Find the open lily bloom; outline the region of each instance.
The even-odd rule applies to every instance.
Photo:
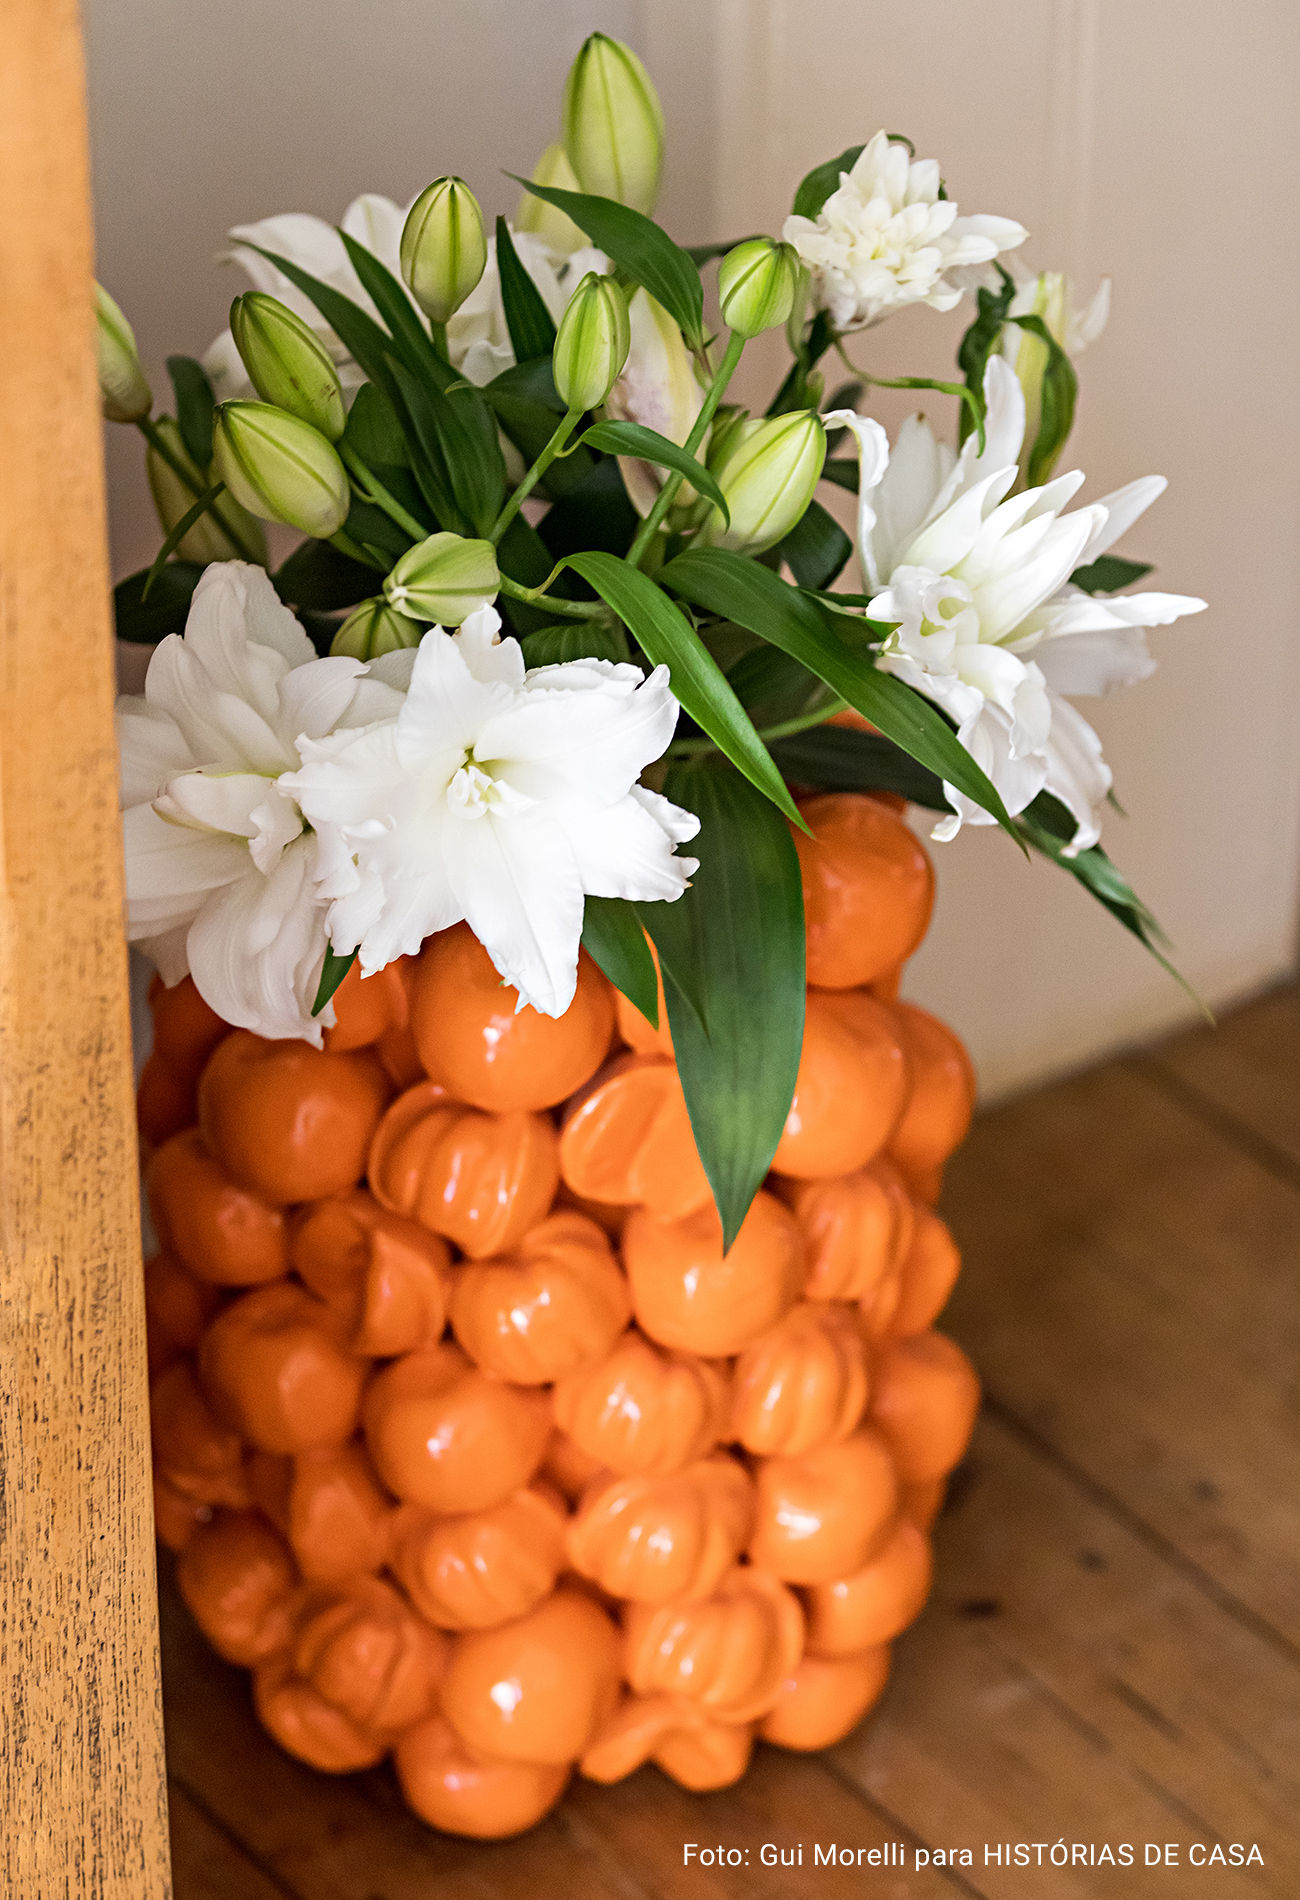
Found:
[[[164,638],[150,662],[144,696],[123,696],[117,706],[126,846],[128,935],[153,959],[168,985],[191,973],[204,999],[227,1021],[271,1038],[304,1037],[318,1044],[333,1016],[310,1017],[328,939],[316,884],[318,843],[282,780],[299,762],[298,739],[395,716],[403,694],[375,675],[387,668],[398,685],[410,656],[395,654],[368,669],[355,659],[319,658],[299,623],[280,602],[264,569],[232,561],[208,566],[195,591],[185,633]]]
[[[920,301],[939,311],[952,309],[963,295],[961,285],[948,280],[951,272],[981,265],[1024,242],[1028,232],[1015,220],[985,215],[959,216],[957,204],[941,196],[940,170],[935,160],[911,161],[907,148],[880,131],[866,144],[850,172],[841,174],[839,188],[828,197],[815,220],[792,213],[782,230],[812,273],[814,298],[840,333],[866,328],[896,308]]]
[[[673,847],[695,835],[699,820],[636,783],[638,775],[669,744],[679,711],[662,666],[645,679],[637,667],[583,659],[527,671],[518,642],[499,639],[498,613],[483,607],[453,635],[433,627],[417,648],[408,695],[397,718],[359,734],[303,742],[304,765],[287,783],[311,823],[339,842],[329,862],[321,861],[321,895],[330,899],[329,930],[336,952],[359,946],[363,975],[419,948],[425,937],[465,919],[524,1004],[558,1017],[574,997],[585,894],[669,902],[681,894],[698,864],[675,856]]]
[[[338,230],[321,218],[304,213],[286,213],[230,229],[231,258],[243,267],[257,289],[274,294],[317,332],[335,360],[346,393],[351,394],[365,378],[313,303],[259,251],[273,251],[345,295],[373,317],[379,316],[349,259]],[[484,277],[448,322],[447,339],[450,362],[479,387],[515,363],[502,301],[494,238],[490,238]],[[517,253],[557,325],[571,293],[587,272],[609,268],[605,254],[588,248],[559,260],[541,238],[525,231],[512,233]],[[379,194],[363,194],[350,204],[341,221],[341,230],[369,250],[402,282],[398,252],[408,209]],[[203,359],[218,400],[245,399],[255,394],[228,329],[215,339]]]
[[[1089,847],[1100,837],[1096,813],[1112,781],[1096,736],[1064,694],[1098,694],[1146,677],[1153,669],[1143,630],[1204,609],[1200,599],[1154,592],[1098,599],[1069,584],[1070,573],[1108,550],[1165,488],[1163,477],[1146,477],[1074,513],[1062,513],[1085,478],[1077,471],[1014,495],[1026,416],[1020,383],[1004,358],[993,356],[986,371],[986,441],[983,455],[973,434],[958,456],[917,416],[905,422],[892,452],[880,424],[843,410],[825,419],[853,429],[861,452],[858,543],[873,619],[892,625],[879,662],[940,705],[956,722],[961,742],[988,774],[1013,816],[1045,788],[1067,806],[1077,822],[1070,852]],[[934,828],[938,839],[954,836],[962,822],[994,822],[949,784],[944,786],[955,813]]]

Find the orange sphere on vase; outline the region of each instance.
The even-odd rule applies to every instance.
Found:
[[[648,934],[645,939],[655,966],[657,985],[657,1027],[620,991],[615,992],[615,1003],[618,1032],[626,1044],[636,1053],[660,1055],[672,1059],[675,1053],[668,1018],[662,971],[657,952]]]
[[[609,983],[584,952],[579,957],[576,996],[562,1017],[551,1018],[530,1007],[517,1010],[518,990],[503,983],[488,954],[465,924],[441,932],[426,942],[416,963],[411,986],[411,1027],[423,1066],[430,1077],[445,1084],[457,1100],[494,1112],[545,1109],[565,1099],[597,1069],[607,1052],[614,1026],[614,1007]]]
[[[291,1605],[299,1580],[288,1545],[258,1511],[220,1512],[209,1524],[198,1527],[179,1555],[176,1574],[181,1596],[209,1642],[224,1659],[246,1668],[286,1646],[292,1634]]]
[[[750,1535],[754,1510],[753,1484],[744,1469],[732,1458],[720,1455],[701,1460],[667,1477],[605,1475],[592,1480],[568,1526],[568,1552],[573,1568],[610,1595],[635,1602],[656,1603],[708,1593],[734,1564]]]
[[[808,992],[803,1045],[791,1109],[771,1165],[775,1173],[805,1180],[849,1174],[872,1160],[884,1147],[898,1123],[907,1097],[908,1077],[897,1025],[888,1008],[862,990]]]
[[[320,1772],[339,1774],[358,1772],[376,1766],[389,1750],[388,1738],[356,1721],[326,1701],[311,1684],[296,1677],[291,1652],[283,1649],[264,1659],[253,1671],[253,1702],[258,1721],[285,1752]]]
[[[481,1373],[457,1348],[445,1345],[393,1361],[373,1381],[366,1395],[363,1424],[371,1455],[384,1482],[401,1500],[446,1513],[480,1511],[492,1507],[529,1482],[543,1459],[551,1427],[548,1400],[535,1392],[519,1389]]]
[[[231,1026],[218,1016],[200,995],[192,978],[188,975],[169,988],[156,973],[149,982],[148,999],[153,1025],[153,1054],[182,1083],[194,1088],[207,1061],[217,1046],[231,1031]]]
[[[624,1611],[624,1672],[635,1695],[672,1694],[698,1701],[711,1716],[734,1723],[752,1722],[775,1703],[783,1678],[794,1670],[803,1648],[804,1624],[798,1600],[777,1578],[754,1566],[737,1566],[722,1577],[708,1596],[657,1605],[633,1603]]]
[[[301,1286],[286,1282],[252,1290],[227,1306],[208,1329],[199,1348],[199,1378],[216,1411],[250,1443],[269,1453],[293,1455],[322,1447],[343,1445],[356,1428],[368,1363],[352,1352],[334,1313]]]
[[[560,1799],[569,1777],[569,1766],[517,1762],[486,1757],[471,1751],[443,1716],[436,1715],[400,1736],[394,1751],[394,1763],[405,1800],[418,1816],[442,1832],[475,1839],[492,1840],[510,1838],[534,1826]]]
[[[631,1304],[627,1282],[600,1227],[579,1213],[561,1212],[546,1218],[521,1239],[512,1255],[464,1265],[456,1272],[451,1311],[452,1328],[460,1345],[479,1366],[503,1379],[529,1386],[549,1383],[604,1355],[629,1321]]]
[[[889,1323],[889,1334],[902,1337],[923,1333],[932,1327],[951,1294],[960,1270],[960,1255],[950,1231],[942,1219],[927,1208],[921,1207],[918,1211],[914,1236],[901,1270],[900,1295]]]
[[[323,1031],[324,1049],[330,1053],[342,1053],[376,1044],[386,1036],[406,1030],[409,1022],[409,1004],[404,976],[412,960],[403,956],[363,979],[359,960],[354,961],[332,998],[335,1022]]]
[[[883,978],[914,952],[926,932],[933,904],[934,874],[928,854],[899,815],[876,798],[854,793],[829,793],[805,801],[800,809],[813,837],[791,828],[802,872],[806,933],[807,979],[812,986],[838,990],[857,988]]]
[[[846,1176],[778,1182],[781,1198],[794,1214],[804,1240],[809,1266],[805,1295],[808,1300],[829,1301],[869,1299],[886,1279],[900,1271],[911,1244],[915,1218],[914,1207],[897,1170],[881,1157]]]
[[[603,1203],[644,1205],[664,1220],[680,1219],[708,1205],[713,1196],[696,1147],[680,1078],[673,1062],[654,1056],[625,1054],[604,1067],[568,1107],[560,1140],[560,1163],[565,1183],[575,1193]]]
[[[210,1147],[237,1180],[271,1201],[287,1204],[322,1198],[353,1187],[364,1173],[368,1146],[391,1094],[391,1084],[376,1058],[367,1051],[332,1055],[301,1041],[270,1041],[238,1029],[221,1043],[205,1069],[199,1088],[200,1125]]]
[[[733,1375],[730,1435],[752,1454],[794,1456],[847,1437],[857,1425],[867,1402],[868,1382],[865,1344],[849,1309],[823,1302],[799,1304],[738,1356]]]
[[[394,1531],[392,1569],[417,1609],[431,1624],[449,1630],[488,1628],[526,1614],[551,1593],[564,1562],[566,1514],[561,1500],[544,1484],[522,1489],[489,1509],[474,1513],[436,1515],[418,1506],[401,1506]]]
[[[250,1481],[256,1500],[287,1537],[304,1578],[312,1584],[336,1584],[378,1571],[387,1561],[395,1506],[380,1484],[362,1444],[351,1442],[281,1459],[262,1453],[253,1458]]]
[[[914,1005],[899,1003],[893,1007],[907,1057],[910,1085],[906,1107],[888,1142],[888,1153],[921,1199],[933,1200],[937,1195],[936,1172],[965,1137],[971,1123],[977,1082],[971,1060],[963,1044],[944,1023]]]
[[[919,1615],[929,1591],[933,1568],[930,1538],[913,1523],[902,1517],[882,1550],[863,1568],[847,1576],[811,1586],[804,1591],[808,1653],[827,1658],[845,1657],[891,1641]]]
[[[777,1701],[758,1726],[761,1739],[793,1750],[812,1751],[830,1747],[847,1736],[883,1693],[890,1667],[890,1648],[883,1644],[857,1654],[832,1660],[805,1654],[782,1684]]]
[[[594,1739],[578,1765],[583,1777],[608,1785],[623,1779],[650,1760],[691,1792],[703,1792],[733,1785],[744,1773],[753,1751],[754,1723],[723,1722],[710,1716],[701,1704],[677,1695],[662,1694],[647,1696],[626,1695]]]
[[[777,1321],[800,1296],[806,1271],[801,1239],[792,1216],[771,1194],[758,1192],[729,1251],[723,1254],[721,1222],[713,1206],[674,1223],[657,1219],[647,1208],[636,1209],[628,1219],[623,1238],[623,1251],[638,1325],[649,1337],[664,1346],[716,1359],[739,1351]]]
[[[179,1356],[194,1352],[205,1328],[221,1304],[221,1297],[216,1287],[193,1276],[175,1256],[163,1250],[144,1262],[145,1305],[149,1370],[152,1377]]]
[[[945,1476],[957,1465],[970,1439],[980,1401],[980,1381],[968,1358],[954,1342],[933,1331],[891,1341],[877,1356],[871,1407],[872,1419],[888,1439],[903,1482],[910,1486],[926,1485]]]
[[[331,1589],[312,1592],[298,1611],[292,1653],[295,1675],[312,1685],[324,1700],[362,1727],[390,1738],[430,1715],[448,1658],[448,1640],[419,1619],[393,1585],[368,1575]]]
[[[748,1551],[753,1561],[787,1582],[809,1584],[827,1581],[861,1568],[877,1550],[897,1514],[899,1498],[897,1474],[889,1445],[879,1431],[865,1425],[849,1438],[797,1456],[767,1458],[755,1469],[756,1517]]]
[[[452,1253],[446,1242],[423,1225],[387,1211],[366,1191],[361,1191],[311,1204],[294,1223],[290,1252],[293,1265],[307,1286],[336,1312],[355,1350],[366,1356],[387,1357],[436,1345],[445,1325]]]
[[[235,1181],[211,1150],[197,1127],[173,1137],[155,1152],[147,1168],[145,1180],[150,1210],[162,1243],[200,1280],[222,1286],[253,1286],[283,1277],[290,1270],[283,1210]]]
[[[191,1362],[184,1358],[168,1366],[152,1383],[150,1394],[150,1417],[155,1471],[173,1491],[201,1504],[243,1508],[251,1503],[242,1439],[214,1414],[196,1380]]]
[[[620,1671],[620,1638],[608,1616],[586,1593],[562,1587],[527,1615],[490,1630],[466,1632],[455,1639],[441,1694],[443,1714],[471,1749],[499,1759],[559,1767],[580,1757],[615,1705]]]
[[[623,1335],[605,1357],[574,1372],[556,1384],[553,1399],[556,1422],[598,1465],[623,1475],[665,1476],[706,1455],[722,1436],[727,1426],[728,1388],[725,1372],[698,1355],[663,1352],[634,1330]]]

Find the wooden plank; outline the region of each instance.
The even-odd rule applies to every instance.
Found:
[[[174,1890],[178,1900],[300,1900],[293,1890],[258,1867],[237,1842],[221,1829],[187,1792],[173,1783],[169,1790],[170,1832]]]
[[[0,1638],[0,1806],[7,1820],[0,1857],[4,1894],[34,1900],[155,1900],[169,1891],[150,1500],[143,1319],[112,697],[112,662],[97,390],[81,42],[75,0],[7,0],[0,78],[0,412],[5,423],[0,475],[0,1227],[0,1362],[6,1371],[0,1401],[0,1598],[5,1606]]]
[[[1254,1614],[1300,1650],[1300,1574],[1295,1561],[1295,1498],[1300,1492],[1300,1444],[1294,1427],[1294,1369],[1300,1358],[1300,1313],[1294,1293],[1300,1264],[1300,1193],[1129,1065],[1116,1063],[983,1116],[952,1165],[944,1208],[963,1244],[966,1266],[944,1325],[970,1350],[995,1401],[1200,1571],[1248,1618]]]
[[[1300,1171],[1300,987],[1292,983],[1231,1014],[1217,1029],[1202,1027],[1170,1040],[1154,1051],[1147,1064],[1152,1073],[1180,1084],[1189,1106],[1216,1117],[1226,1133],[1235,1132],[1221,1119],[1226,1117],[1261,1143],[1261,1159],[1278,1158]]]
[[[984,1843],[1135,1843],[1140,1864],[1144,1842],[1182,1842],[1184,1870],[1192,1842],[1259,1842],[1266,1866],[1215,1871],[1205,1888],[1219,1900],[1240,1894],[1290,1896],[1300,1890],[1300,1666],[1241,1623],[1005,1425],[982,1420],[953,1508],[939,1521],[937,1591],[919,1623],[898,1645],[894,1674],[879,1716],[833,1752],[836,1764],[927,1842],[976,1847],[970,1883],[987,1896],[1132,1895],[1143,1875],[1133,1869],[984,1866]]]

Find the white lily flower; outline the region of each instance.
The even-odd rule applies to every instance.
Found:
[[[351,658],[319,658],[298,621],[280,602],[264,569],[233,561],[208,566],[195,591],[184,634],[164,638],[151,659],[143,696],[123,696],[117,706],[126,851],[128,936],[152,957],[169,986],[190,972],[206,1001],[228,1022],[270,1038],[302,1037],[318,1045],[333,1012],[310,1018],[328,937],[316,883],[321,840],[309,832],[283,777],[298,765],[300,740],[394,716],[401,704],[402,654],[369,669]]]
[[[351,264],[338,231],[324,220],[311,214],[287,213],[230,229],[233,250],[225,255],[242,266],[257,289],[273,293],[307,322],[330,350],[348,399],[366,378],[310,299],[252,246],[277,253],[343,294],[377,320],[379,314]],[[480,387],[516,361],[505,320],[494,238],[489,238],[487,266],[479,283],[446,326],[451,365]],[[540,237],[525,231],[512,232],[517,254],[557,324],[574,289],[589,270],[608,271],[610,262],[602,253],[588,248],[559,258]],[[362,194],[346,209],[341,230],[368,249],[394,274],[417,313],[419,309],[402,280],[399,255],[401,235],[409,209],[379,194]],[[219,402],[256,396],[228,329],[216,338],[202,359]]]
[[[661,666],[645,680],[637,667],[587,659],[526,671],[518,642],[499,639],[500,618],[490,606],[471,615],[454,635],[433,627],[417,648],[407,697],[397,718],[363,732],[303,743],[304,766],[285,783],[312,824],[341,840],[340,852],[323,868],[322,894],[330,898],[329,931],[336,951],[359,947],[363,974],[417,949],[428,935],[465,919],[523,1005],[559,1017],[573,1000],[585,894],[667,902],[679,897],[698,864],[673,852],[699,830],[698,819],[636,783],[641,770],[665,751],[680,711]]]
[[[863,329],[903,305],[920,302],[941,311],[953,308],[961,298],[962,286],[949,280],[949,272],[983,264],[1023,243],[1028,232],[1014,220],[984,215],[959,216],[956,203],[940,196],[940,174],[937,162],[910,160],[907,148],[880,131],[864,147],[851,172],[841,174],[839,188],[828,197],[815,221],[796,214],[787,218],[782,232],[812,272],[814,299],[840,333]]]
[[[858,548],[870,599],[869,616],[893,626],[878,662],[944,708],[957,724],[959,739],[989,776],[1013,816],[1045,788],[1067,806],[1077,822],[1069,852],[1088,848],[1100,836],[1096,813],[1112,781],[1095,734],[1063,695],[1102,693],[1145,677],[1155,666],[1145,647],[1144,629],[1205,608],[1200,599],[1154,592],[1097,599],[1069,584],[1070,573],[1104,553],[1165,488],[1164,478],[1148,476],[1072,514],[1062,512],[1085,478],[1077,471],[1013,496],[1026,411],[1019,381],[1003,357],[994,356],[985,375],[986,441],[983,456],[972,434],[959,455],[935,438],[919,415],[904,424],[892,454],[880,424],[845,410],[827,415],[826,425],[851,427],[860,445]],[[963,821],[984,825],[995,821],[949,784],[944,787],[955,813],[934,828],[935,839],[952,838]]]

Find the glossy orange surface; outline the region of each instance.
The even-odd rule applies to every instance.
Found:
[[[602,1783],[619,1782],[647,1761],[653,1761],[688,1790],[699,1792],[730,1786],[743,1775],[753,1750],[753,1723],[731,1723],[713,1719],[698,1702],[679,1695],[624,1696],[615,1712],[598,1733],[579,1764],[583,1777]]]
[[[552,1397],[556,1422],[596,1463],[620,1474],[666,1475],[707,1454],[722,1436],[727,1425],[728,1387],[725,1370],[695,1355],[665,1352],[634,1331],[622,1335],[607,1356],[558,1382]]]
[[[154,1224],[162,1242],[198,1278],[219,1285],[250,1286],[282,1277],[289,1267],[283,1210],[235,1182],[195,1127],[175,1137],[155,1152],[146,1172],[146,1188]]]
[[[293,1458],[258,1452],[249,1463],[248,1484],[255,1502],[287,1538],[303,1576],[311,1583],[329,1584],[376,1572],[388,1561],[391,1526],[395,1514],[391,1500],[379,1482],[363,1446],[354,1441],[342,1446],[307,1452]]]
[[[160,1057],[151,1054],[142,1066],[137,1093],[137,1119],[142,1142],[155,1149],[197,1121],[197,1085],[180,1077]]]
[[[456,1638],[442,1688],[442,1711],[469,1748],[500,1759],[559,1767],[581,1756],[617,1701],[621,1640],[610,1618],[587,1594],[563,1587],[525,1616],[491,1630],[464,1633]]]
[[[806,927],[807,980],[812,986],[850,990],[877,980],[911,955],[926,932],[933,903],[934,875],[929,856],[902,818],[874,797],[851,793],[831,793],[803,801],[800,812],[814,836],[810,838],[791,827],[802,873]]]
[[[928,1536],[905,1518],[898,1523],[885,1546],[873,1560],[854,1574],[810,1587],[803,1593],[807,1627],[806,1649],[809,1654],[829,1658],[845,1657],[892,1640],[920,1613],[929,1591],[932,1574],[932,1552]]]
[[[199,1378],[213,1409],[252,1445],[268,1453],[291,1454],[344,1443],[355,1431],[368,1363],[353,1353],[333,1312],[302,1287],[286,1282],[251,1290],[224,1308],[205,1334],[198,1355]]]
[[[960,1269],[960,1255],[947,1225],[927,1208],[919,1208],[913,1240],[902,1269],[899,1298],[890,1321],[889,1331],[899,1336],[907,1336],[923,1332],[931,1327],[945,1305],[955,1285]]]
[[[155,1472],[172,1490],[196,1503],[240,1508],[251,1504],[242,1438],[215,1415],[195,1379],[192,1363],[184,1358],[172,1364],[154,1380],[151,1389],[151,1428]]]
[[[392,1091],[390,1082],[376,1058],[367,1051],[331,1055],[300,1041],[270,1041],[237,1029],[220,1044],[206,1066],[199,1087],[199,1120],[209,1146],[237,1181],[271,1201],[288,1204],[320,1198],[352,1187],[362,1176],[371,1139]]]
[[[848,1439],[797,1456],[762,1460],[755,1472],[756,1502],[755,1527],[748,1549],[752,1560],[788,1582],[808,1584],[830,1581],[862,1567],[881,1546],[898,1510],[898,1479],[888,1443],[880,1431],[866,1425]]]
[[[911,1085],[906,1107],[890,1138],[888,1152],[921,1198],[933,1199],[934,1171],[939,1168],[968,1132],[976,1093],[976,1080],[970,1059],[960,1040],[935,1017],[911,1004],[897,1003],[894,1008],[908,1062]]]
[[[979,1380],[967,1357],[955,1343],[932,1331],[891,1343],[878,1357],[871,1406],[873,1420],[888,1439],[902,1480],[908,1484],[924,1484],[946,1475],[956,1465],[969,1442],[980,1400]]]
[[[775,1705],[758,1726],[764,1740],[792,1749],[810,1751],[828,1747],[843,1739],[882,1695],[890,1667],[890,1647],[882,1645],[853,1656],[832,1660],[806,1655],[784,1682]]]
[[[842,1306],[820,1302],[797,1305],[739,1356],[734,1369],[729,1436],[754,1455],[796,1455],[848,1437],[861,1418],[868,1394],[867,1358],[862,1334],[851,1313]]]
[[[605,1067],[569,1106],[560,1140],[561,1169],[565,1182],[576,1194],[609,1204],[643,1204],[662,1219],[679,1219],[708,1206],[713,1198],[694,1141],[682,1087],[675,1064],[661,1056],[624,1054]]]
[[[734,1563],[750,1534],[754,1513],[753,1485],[743,1468],[730,1457],[719,1455],[698,1461],[673,1475],[662,1477],[609,1475],[595,1478],[581,1497],[567,1532],[568,1556],[573,1568],[610,1595],[631,1601],[651,1604],[709,1593]]]
[[[517,1011],[518,991],[502,982],[488,955],[466,925],[458,925],[429,939],[417,959],[411,982],[411,1028],[426,1074],[445,1085],[457,1100],[495,1112],[542,1109],[563,1101],[599,1067],[609,1045],[614,1025],[613,994],[607,981],[584,952],[579,959],[577,993],[565,1015],[557,1020],[528,1007]]]
[[[779,1174],[807,1180],[847,1174],[871,1161],[884,1147],[901,1117],[907,1094],[908,1076],[897,1024],[888,1007],[861,990],[808,992],[804,1039],[792,1105],[771,1166]]]
[[[477,1364],[500,1378],[527,1385],[547,1384],[606,1354],[631,1317],[631,1302],[627,1281],[600,1227],[579,1213],[561,1212],[544,1219],[525,1236],[511,1255],[461,1267],[456,1273],[451,1309],[452,1328],[460,1345]]]
[[[537,1823],[560,1799],[569,1778],[569,1765],[549,1766],[486,1758],[471,1751],[440,1714],[407,1731],[396,1744],[394,1761],[402,1791],[410,1807],[429,1824],[451,1834],[481,1839],[500,1839],[516,1835]]]
[[[432,1713],[439,1681],[448,1663],[448,1641],[424,1623],[389,1583],[367,1576],[331,1591],[314,1591],[298,1610],[291,1657],[296,1675],[313,1686],[324,1700],[364,1727],[390,1738]]]
[[[880,1157],[846,1176],[778,1183],[781,1196],[794,1214],[803,1238],[809,1265],[804,1297],[813,1300],[871,1300],[890,1278],[898,1275],[910,1248],[915,1220],[915,1210],[897,1169]]]
[[[148,1338],[149,1370],[151,1377],[176,1358],[195,1351],[204,1330],[221,1303],[217,1288],[193,1276],[176,1257],[164,1251],[150,1257],[144,1264],[145,1303]]]
[[[450,1103],[441,1084],[423,1083],[396,1098],[376,1130],[368,1161],[369,1188],[383,1207],[415,1219],[450,1240],[473,1259],[509,1251],[548,1211],[560,1177],[556,1134],[548,1117],[519,1111],[493,1115]]]
[[[398,1514],[393,1537],[392,1569],[414,1605],[431,1624],[449,1630],[488,1628],[526,1614],[551,1593],[563,1564],[566,1514],[563,1500],[541,1485],[519,1490],[489,1509],[474,1513],[436,1515],[418,1506],[403,1506]]]
[[[457,1348],[445,1345],[393,1361],[372,1381],[365,1399],[364,1426],[369,1451],[383,1480],[398,1498],[441,1512],[465,1512],[489,1509],[529,1482],[543,1459],[551,1425],[548,1399],[539,1394],[518,1389],[481,1373]]]
[[[257,1511],[219,1512],[209,1524],[198,1527],[177,1559],[177,1582],[185,1603],[213,1647],[228,1661],[247,1667],[286,1647],[292,1633],[291,1604],[299,1579],[287,1544]]]
[[[804,1628],[802,1611],[794,1594],[775,1577],[752,1566],[737,1566],[724,1575],[709,1596],[655,1606],[632,1603],[624,1613],[624,1672],[634,1694],[672,1694],[698,1701],[712,1717],[736,1723],[753,1721],[774,1705],[783,1679],[793,1671],[802,1652]]]
[[[341,1053],[375,1044],[388,1034],[406,1030],[410,1021],[406,977],[413,960],[400,958],[365,979],[361,976],[360,962],[354,962],[332,999],[336,1022],[324,1031],[324,1046],[329,1053]]]
[[[363,1355],[386,1358],[436,1345],[444,1330],[450,1282],[451,1251],[446,1242],[419,1223],[387,1211],[363,1189],[309,1205],[294,1223],[290,1245],[291,1263],[307,1286],[336,1313],[354,1349]]]
[[[153,1052],[179,1081],[194,1088],[206,1063],[218,1044],[231,1033],[231,1029],[200,996],[192,978],[187,976],[169,989],[156,973],[149,984],[148,997],[153,1026]]]
[[[806,1271],[802,1244],[794,1218],[772,1195],[758,1193],[729,1252],[723,1255],[721,1222],[712,1206],[684,1220],[667,1223],[641,1207],[630,1216],[623,1235],[623,1251],[637,1323],[658,1344],[716,1359],[739,1351],[775,1322],[800,1296]]]

